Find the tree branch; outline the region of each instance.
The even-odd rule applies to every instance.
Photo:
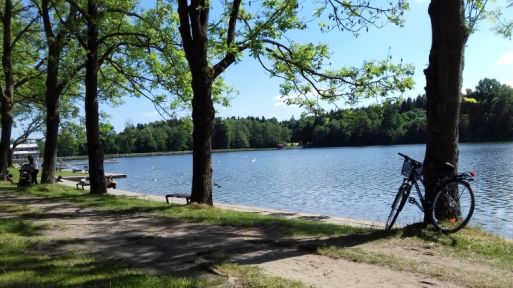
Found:
[[[32,75],[26,76],[18,81],[14,84],[15,89],[19,88],[20,87],[27,83],[27,82],[40,76],[45,73],[43,72],[45,71],[40,71],[39,69],[45,62],[47,58],[45,57],[38,62],[33,69],[37,70],[39,73],[34,74],[36,75]]]
[[[178,0],[178,12],[180,23],[179,29],[181,36],[184,48],[184,50],[188,57],[192,57],[191,53],[192,49],[192,39],[191,28],[189,20],[189,14],[188,9],[190,9],[187,4],[187,0]]]
[[[236,58],[236,54],[237,54],[243,51],[235,47],[232,47],[234,42],[235,36],[236,22],[238,18],[240,5],[242,0],[234,0],[230,14],[230,16],[227,34],[227,43],[226,41],[228,51],[222,60],[213,67],[213,80],[217,77],[228,67],[235,62]]]
[[[30,21],[24,28],[17,33],[12,42],[12,47],[14,47],[19,39],[23,36],[23,34],[27,33],[32,25],[38,20],[39,20],[40,16],[41,15],[38,15]]]
[[[238,18],[240,6],[242,0],[234,0],[233,3],[231,11],[230,16],[227,34],[227,43],[226,43],[228,48],[233,44],[235,36],[236,22]]]
[[[106,40],[113,37],[124,36],[136,36],[146,38],[149,42],[149,38],[146,34],[134,32],[117,32],[113,33],[107,34],[99,38],[97,42],[98,45],[101,44],[105,43]]]

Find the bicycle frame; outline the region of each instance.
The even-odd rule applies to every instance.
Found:
[[[419,182],[424,186],[424,180],[422,175],[417,179],[415,176],[415,171],[412,171],[409,177],[405,177],[403,180],[403,186],[406,182],[409,188],[409,193],[411,193],[412,186],[414,186],[418,197],[420,200],[420,205],[414,197],[409,197],[408,202],[415,205],[423,212],[434,208],[432,207],[426,207],[426,203],[425,198],[420,187]],[[460,180],[464,180],[470,182],[474,180],[473,177],[477,176],[475,171],[461,173],[440,179],[437,184],[437,186],[444,185],[442,184],[449,181]]]
[[[409,203],[414,204],[423,212],[425,211],[425,199],[423,195],[420,187],[418,183],[418,182],[412,174],[409,178],[404,178],[403,183],[408,183],[409,189],[409,193],[411,193],[411,189],[413,185],[414,186],[418,197],[419,198],[421,203],[419,204],[415,199],[415,198],[410,197],[408,200]],[[424,185],[424,182],[422,178],[419,179],[422,185]]]

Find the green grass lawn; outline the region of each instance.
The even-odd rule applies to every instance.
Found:
[[[87,177],[89,173],[81,172],[75,172],[64,170],[60,170],[62,171],[56,171],[55,175],[56,177],[61,176],[61,177],[78,176],[82,176]],[[19,180],[19,169],[11,167],[9,168],[8,169],[9,173],[13,175],[13,179],[16,184]],[[38,176],[38,182],[41,177],[42,170],[40,168]]]
[[[26,218],[36,217],[42,212],[23,205],[1,204],[0,210],[19,216],[19,219],[0,219],[0,287],[210,287],[224,283],[223,277],[208,281],[202,278],[181,278],[152,274],[133,268],[119,260],[113,259],[101,260],[91,256],[78,256],[74,255],[56,256],[41,255],[31,249],[39,242],[38,232],[46,227],[35,226]],[[69,202],[79,206],[111,211],[113,213],[152,213],[157,217],[163,217],[185,222],[194,222],[241,227],[256,227],[265,228],[269,227],[285,236],[292,235],[344,235],[350,233],[367,233],[368,229],[357,228],[299,220],[291,220],[252,213],[231,211],[199,205],[176,205],[109,195],[92,195],[84,191],[61,185],[34,185],[17,190],[14,185],[0,181],[0,193],[20,193],[40,197],[57,202]],[[220,260],[216,266],[219,271],[237,279],[241,287],[307,287],[300,282],[264,274],[260,268],[224,262]]]
[[[118,260],[110,259],[99,259],[94,257],[69,255],[51,256],[41,254],[31,248],[42,241],[37,237],[39,231],[45,227],[33,225],[30,221],[15,219],[0,219],[0,287],[206,287],[212,284],[198,278],[187,278],[153,274],[132,268],[128,265]]]
[[[45,227],[34,225],[29,221],[10,219],[0,219],[0,287],[127,287],[141,288],[176,287],[223,287],[225,279],[221,277],[217,278],[179,277],[150,273],[134,268],[118,259],[100,259],[92,256],[71,254],[55,256],[43,255],[31,249],[42,241],[37,237],[39,231]],[[295,288],[308,287],[301,283],[280,277],[265,275],[259,268],[232,264],[221,264],[216,268],[224,273],[233,277],[237,277],[241,283],[242,287],[256,287]]]
[[[422,225],[411,225],[404,228],[387,231],[336,225],[303,220],[294,220],[254,213],[232,211],[200,205],[177,205],[110,195],[93,195],[88,192],[61,185],[33,185],[17,191],[14,185],[0,181],[0,193],[22,193],[39,197],[56,202],[69,202],[78,206],[109,211],[113,213],[150,213],[158,217],[170,218],[179,222],[196,222],[237,227],[269,228],[283,237],[306,235],[334,237],[338,244],[315,247],[311,251],[331,257],[386,266],[399,270],[407,270],[415,266],[411,260],[403,259],[384,253],[370,253],[356,247],[348,249],[347,243],[366,243],[375,241],[393,243],[405,238],[411,239],[420,247],[433,243],[445,250],[447,254],[464,259],[473,259],[477,256],[484,260],[500,265],[513,272],[513,242],[475,228],[465,229],[455,234],[445,235]],[[18,219],[0,220],[0,287],[209,287],[215,284],[204,279],[192,278],[180,278],[151,274],[131,268],[127,264],[113,259],[101,260],[87,256],[66,256],[52,257],[38,254],[30,249],[37,242],[38,232],[45,227],[34,226],[26,217],[36,217],[41,212],[22,205],[12,205],[0,204],[0,210],[17,215]],[[230,276],[240,277],[244,287],[305,287],[301,283],[277,277],[266,276],[260,269],[219,261],[217,268]],[[441,272],[435,269],[414,271],[437,277]]]
[[[304,220],[292,220],[279,217],[268,216],[257,213],[232,211],[224,209],[220,209],[202,205],[178,205],[111,195],[97,195],[89,194],[88,191],[80,190],[61,185],[35,185],[23,189],[23,192],[34,196],[43,197],[60,201],[68,201],[86,207],[91,207],[99,209],[105,209],[122,213],[149,212],[155,213],[160,216],[171,218],[182,221],[197,222],[220,225],[228,225],[242,227],[272,227],[279,230],[286,236],[297,235],[331,236],[351,234],[368,233],[371,229],[322,223]],[[8,186],[0,185],[0,189],[9,190]]]

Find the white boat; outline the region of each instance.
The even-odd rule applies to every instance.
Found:
[[[28,143],[24,144],[20,144],[16,146],[13,152],[12,157],[13,162],[25,162],[27,161],[27,157],[30,155],[36,160],[40,159],[39,158],[40,153],[38,145],[35,143]],[[12,144],[11,147],[12,149]]]

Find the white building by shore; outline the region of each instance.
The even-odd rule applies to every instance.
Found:
[[[13,159],[12,157],[13,162],[20,162],[27,161],[27,156],[31,154],[33,158],[37,160],[39,159],[39,154],[40,154],[38,145],[35,143],[28,143],[26,144],[21,144],[17,145],[13,152]],[[12,149],[12,144],[11,147]]]

